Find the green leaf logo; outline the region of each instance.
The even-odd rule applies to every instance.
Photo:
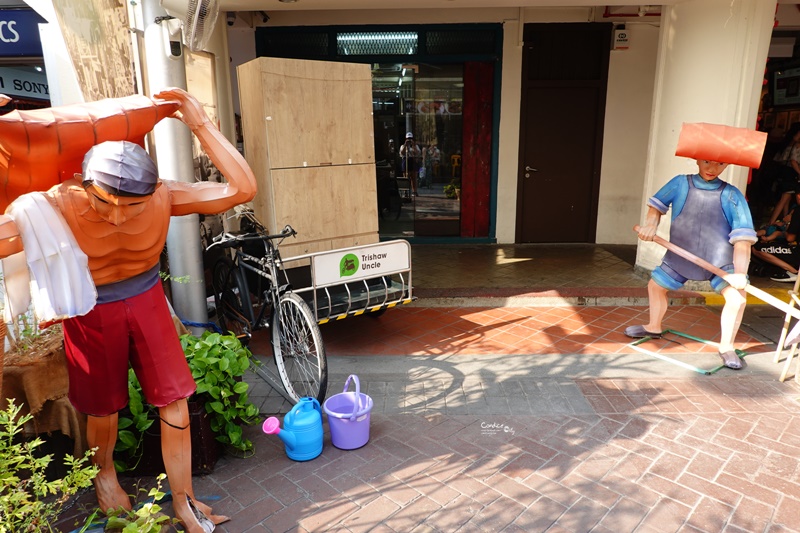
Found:
[[[340,277],[344,277],[353,275],[358,271],[359,267],[359,261],[357,256],[353,254],[347,254],[343,256],[340,262]]]

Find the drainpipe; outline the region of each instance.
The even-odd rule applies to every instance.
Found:
[[[175,312],[183,320],[199,323],[208,322],[198,214],[178,217],[172,217],[167,238],[170,274],[170,285]],[[157,0],[144,0],[142,4],[143,16],[145,23],[144,42],[149,96],[167,87],[177,87],[185,90],[187,86],[180,28],[172,35],[166,26],[179,22],[160,18],[168,16]],[[192,145],[192,133],[179,119],[164,119],[156,125],[153,132],[158,170],[161,179],[194,183],[194,176]],[[189,328],[194,335],[201,335],[204,328]]]

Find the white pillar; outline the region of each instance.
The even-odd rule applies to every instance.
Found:
[[[205,291],[205,285],[198,215],[185,215],[171,219],[167,240],[171,279],[170,286],[173,298],[172,304],[177,314],[181,319],[202,324],[208,321]],[[147,0],[142,4],[145,24],[145,55],[148,84],[148,95],[152,95],[168,87],[186,88],[186,75],[183,56],[171,56],[169,41],[162,27],[167,22],[155,23],[156,18],[167,15],[156,0]],[[159,175],[160,179],[188,182],[194,182],[192,135],[187,126],[177,119],[167,118],[158,123],[153,130]],[[202,334],[203,328],[189,328],[194,335]]]
[[[674,155],[682,122],[708,122],[740,127],[755,128],[763,77],[773,25],[776,0],[694,0],[664,7],[656,71],[655,90],[644,190],[643,203],[674,175],[697,172],[696,162]],[[639,242],[636,266],[650,271],[660,264],[664,249],[656,244]],[[745,192],[748,168],[730,166],[721,177]],[[671,212],[662,218],[658,233],[667,238],[670,223]],[[648,210],[643,207],[641,220]]]

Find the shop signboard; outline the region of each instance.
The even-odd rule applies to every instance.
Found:
[[[21,9],[0,10],[0,57],[42,57],[42,49],[38,24],[47,22],[34,11]]]
[[[4,67],[0,67],[0,94],[4,94],[11,97],[17,97],[29,99],[46,100],[50,100],[49,88],[46,77],[44,73],[36,72]]]
[[[320,287],[388,275],[410,269],[409,248],[408,242],[403,240],[396,240],[373,245],[337,250],[315,254],[312,257],[314,281],[316,286]]]

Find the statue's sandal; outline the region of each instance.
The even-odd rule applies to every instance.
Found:
[[[642,338],[649,337],[654,339],[658,339],[662,337],[663,332],[656,333],[646,331],[643,326],[639,325],[630,326],[625,329],[624,334],[629,337],[634,338]]]

